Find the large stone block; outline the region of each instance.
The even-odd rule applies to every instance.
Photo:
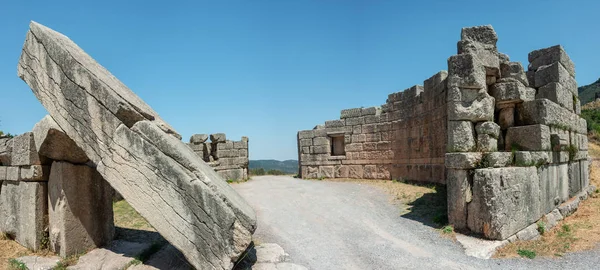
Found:
[[[461,33],[461,40],[468,40],[473,41],[484,44],[495,46],[498,39],[498,37],[495,31],[491,25],[484,25],[482,26],[468,27],[462,28]]]
[[[447,107],[448,120],[457,121],[463,120],[468,121],[478,122],[485,121],[493,121],[494,115],[494,111],[495,99],[487,94],[486,92],[480,92],[479,96],[471,102],[448,102]]]
[[[487,238],[501,240],[505,239],[523,229],[538,220],[545,213],[540,213],[539,192],[539,179],[535,167],[509,167],[507,168],[500,168],[476,169],[473,176],[473,198],[468,207],[468,226],[471,231],[482,234]]]
[[[454,226],[455,229],[467,229],[467,204],[472,201],[471,179],[470,181],[471,173],[467,170],[462,170],[448,169],[446,181],[447,193],[448,217],[449,223]]]
[[[114,227],[112,202],[113,188],[94,169],[83,165],[76,165],[64,162],[53,162],[48,183],[48,203],[50,249],[63,257],[74,255],[108,244],[113,238],[115,231]]]
[[[345,109],[341,111],[340,115],[340,119],[352,118],[361,116],[362,110],[361,108],[353,108],[351,109]]]
[[[54,120],[50,115],[46,115],[42,120],[35,125],[32,131],[35,143],[35,148],[40,155],[56,161],[67,161],[73,163],[85,163],[89,160],[84,151],[70,138],[66,135],[62,129]]]
[[[235,169],[231,169],[221,170],[217,170],[217,172],[223,179],[228,180],[242,180],[246,179],[244,176],[244,169],[242,168],[239,168]]]
[[[335,176],[335,171],[334,166],[320,166],[319,169],[318,177],[321,178],[334,178]]]
[[[190,137],[190,143],[195,144],[201,144],[207,141],[209,136],[206,134],[195,134]]]
[[[226,142],[226,134],[224,133],[217,133],[213,134],[210,134],[210,139],[212,143],[222,143]]]
[[[0,189],[0,233],[6,234],[15,239],[18,243],[27,248],[36,251],[42,248],[42,241],[45,237],[45,229],[47,225],[47,182],[18,182],[2,181]]]
[[[505,142],[505,150],[510,151],[514,149],[518,150],[531,151],[547,151],[551,150],[550,135],[550,131],[548,126],[542,125],[530,125],[526,126],[511,127],[507,131]]]
[[[467,152],[475,150],[476,146],[475,133],[474,124],[469,121],[448,121],[448,125],[447,152]]]
[[[502,64],[500,65],[501,75],[502,78],[508,78],[513,79],[519,82],[526,87],[530,85],[523,67],[520,62],[507,62],[509,63]]]
[[[469,153],[463,152],[465,153],[445,153],[445,164],[446,168],[451,169],[471,169],[475,168],[479,165],[481,161],[483,156],[481,152],[467,152]]]
[[[528,69],[534,71],[543,66],[546,66],[557,62],[561,64],[572,77],[575,77],[575,69],[574,64],[561,45],[557,45],[550,47],[541,49],[530,52],[528,56],[529,65]]]
[[[582,186],[580,162],[569,162],[568,168],[569,180],[569,197],[573,197],[579,193],[583,188]]]
[[[199,269],[231,269],[233,264],[247,247],[256,228],[256,217],[252,208],[211,168],[197,157],[195,153],[180,140],[180,136],[149,106],[65,36],[32,21],[22,52],[17,73],[29,85],[33,92],[55,121],[76,144],[81,147],[97,170],[162,236],[183,253],[190,264]]]
[[[476,124],[475,129],[478,135],[482,134],[489,135],[494,138],[498,138],[500,134],[500,126],[494,122],[490,121],[485,121],[487,122],[481,122]]]
[[[345,125],[345,121],[343,120],[330,120],[325,122],[325,127],[327,128],[344,127]]]
[[[563,65],[557,62],[549,65],[540,67],[535,73],[535,88],[541,87],[549,83],[556,82],[560,83],[569,90],[575,95],[578,95],[577,90],[577,85],[574,79],[563,66]]]
[[[537,99],[542,99],[544,98],[554,102],[571,111],[575,110],[574,109],[574,97],[571,90],[567,89],[561,84],[557,82],[551,82],[539,88],[535,97]]]
[[[530,101],[517,105],[518,115],[518,123],[521,125],[526,125],[541,124],[555,127],[567,130],[571,130],[581,134],[587,134],[587,128],[582,124],[586,124],[585,119],[581,118],[576,114],[547,99],[535,99],[537,100]]]
[[[481,89],[487,87],[486,78],[486,72],[485,68],[481,62],[479,62],[474,54],[466,53],[452,56],[448,60],[448,87],[455,87],[466,88]]]
[[[38,165],[42,164],[42,160],[38,154],[35,146],[33,132],[28,132],[13,138],[13,146],[11,160],[11,165],[15,166],[32,165]]]
[[[364,175],[363,165],[350,165],[348,166],[349,168],[348,177],[354,179],[362,179]]]
[[[493,85],[490,90],[492,95],[495,99],[496,104],[500,105],[503,104],[520,103],[524,101],[529,101],[535,98],[536,91],[532,88],[526,87],[520,82],[510,81],[505,82],[500,82]]]

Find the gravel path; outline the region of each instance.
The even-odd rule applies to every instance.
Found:
[[[261,241],[280,244],[290,256],[292,262],[306,266],[310,269],[600,269],[600,250],[570,254],[558,259],[500,259],[484,260],[466,256],[459,244],[450,239],[442,237],[439,232],[430,227],[413,220],[401,217],[398,206],[391,203],[390,197],[383,191],[375,187],[356,183],[300,180],[284,176],[262,176],[233,186],[256,210],[258,218],[258,228],[254,236]]]

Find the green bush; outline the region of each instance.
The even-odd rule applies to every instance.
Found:
[[[530,259],[534,259],[536,256],[536,252],[534,251],[529,250],[525,249],[518,249],[517,253],[522,257],[525,257]]]

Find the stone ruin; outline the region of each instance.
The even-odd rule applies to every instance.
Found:
[[[248,179],[248,170],[249,160],[248,143],[249,141],[247,137],[243,136],[240,141],[232,141],[226,139],[226,134],[222,133],[216,133],[209,136],[206,134],[196,134],[192,135],[188,144],[194,152],[218,173],[223,178],[227,180],[244,180]],[[207,141],[210,136],[210,142]]]
[[[550,227],[565,216],[570,215],[595,187],[589,185],[589,169],[586,121],[578,115],[581,111],[576,82],[574,64],[560,45],[530,52],[527,71],[517,62],[511,62],[508,56],[497,51],[497,35],[490,25],[462,29],[457,55],[448,58],[448,71],[441,71],[418,85],[401,92],[390,94],[385,104],[380,107],[361,108],[342,110],[340,119],[329,121],[312,129],[298,132],[299,172],[302,178],[350,178],[395,179],[439,183],[447,185],[448,215],[449,221],[457,230],[470,231],[490,239],[524,240],[535,237],[537,230],[536,222],[542,221]]]
[[[1,169],[0,210],[0,230],[34,251],[43,244],[43,234],[49,234],[50,246],[64,256],[110,241],[114,232],[110,202],[113,187],[172,245],[182,252],[190,264],[198,269],[231,269],[234,263],[249,245],[256,226],[255,212],[218,174],[181,141],[181,137],[150,107],[67,37],[33,21],[30,26],[18,65],[18,74],[31,88],[38,99],[49,113],[31,132],[14,138],[0,140]]]

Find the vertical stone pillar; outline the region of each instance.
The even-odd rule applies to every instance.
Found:
[[[63,257],[81,253],[106,244],[114,238],[114,227],[112,203],[112,187],[100,175],[95,169],[84,165],[76,165],[65,162],[53,162],[48,183],[49,223],[50,245],[51,250]]]

